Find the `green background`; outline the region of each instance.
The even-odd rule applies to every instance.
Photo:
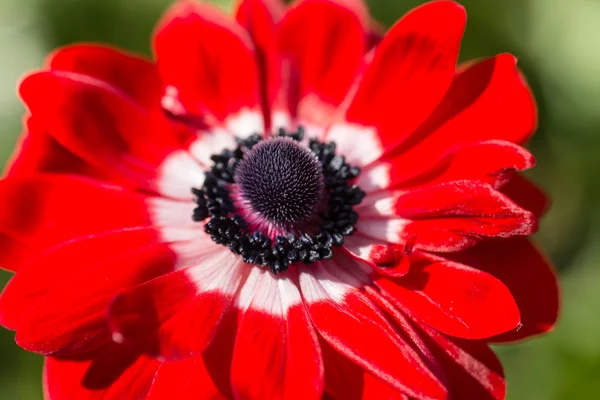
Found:
[[[508,52],[515,54],[536,95],[540,111],[540,128],[530,145],[539,162],[530,175],[550,193],[553,199],[552,210],[542,223],[537,238],[560,269],[564,301],[561,321],[553,333],[540,339],[508,347],[497,347],[506,369],[509,399],[545,400],[562,399],[600,399],[600,229],[597,224],[600,218],[600,42],[600,0],[464,0],[469,19],[461,57],[466,59]],[[142,53],[149,53],[149,39],[154,23],[168,5],[169,0],[0,0],[0,164],[6,160],[21,129],[22,106],[15,93],[16,83],[26,71],[40,67],[46,54],[57,46],[80,41],[99,41]],[[41,399],[41,358],[18,349],[13,340],[13,333],[0,329],[0,399]],[[405,12],[423,1],[407,0],[369,0],[372,14],[385,25],[391,24]],[[0,284],[8,279],[10,274],[0,271]],[[220,1],[225,8],[230,7],[230,1]]]

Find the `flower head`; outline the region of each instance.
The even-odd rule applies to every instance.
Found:
[[[84,398],[96,395],[106,398],[367,399],[502,399],[505,391],[502,367],[487,344],[519,340],[551,330],[557,318],[558,292],[553,270],[528,239],[546,207],[546,197],[518,172],[534,166],[534,157],[522,147],[536,127],[536,106],[513,56],[504,54],[456,67],[466,16],[462,6],[450,1],[431,2],[409,12],[382,37],[371,30],[370,18],[361,0],[299,0],[287,9],[277,0],[241,0],[233,20],[204,3],[176,1],[157,28],[154,40],[155,62],[99,45],[72,45],[52,53],[44,69],[26,77],[18,90],[28,109],[25,133],[0,186],[0,265],[17,273],[0,296],[0,324],[16,331],[16,341],[22,348],[46,355],[45,388],[47,399]]]

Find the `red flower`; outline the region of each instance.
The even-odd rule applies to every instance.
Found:
[[[487,344],[518,340],[551,330],[557,317],[558,291],[553,270],[528,239],[547,204],[544,195],[517,172],[534,166],[534,157],[522,147],[536,127],[536,106],[512,55],[504,54],[455,68],[466,19],[464,8],[448,0],[430,3],[411,11],[381,38],[369,28],[369,16],[360,0],[301,0],[287,10],[276,0],[243,0],[233,22],[207,5],[178,1],[158,27],[154,41],[156,63],[98,45],[76,45],[55,51],[42,71],[27,76],[19,91],[29,110],[25,135],[0,186],[0,265],[17,272],[0,297],[0,323],[15,332],[21,347],[47,356],[44,378],[47,399],[166,399],[179,398],[294,399],[362,399],[405,398],[501,399],[506,391],[501,366]]]

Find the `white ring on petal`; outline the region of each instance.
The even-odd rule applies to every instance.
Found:
[[[162,227],[173,227],[177,228],[194,229],[198,228],[199,224],[191,219],[196,205],[196,203],[192,201],[179,201],[158,197],[150,197],[146,199],[149,215],[153,222],[153,224]]]
[[[227,118],[225,122],[225,127],[236,136],[243,139],[248,137],[253,134],[263,134],[265,129],[263,116],[261,112],[254,109],[244,108],[235,115]]]
[[[360,173],[357,179],[356,184],[364,191],[368,193],[383,189],[388,188],[391,182],[390,172],[391,168],[391,164],[384,162],[379,162],[371,165]]]
[[[234,149],[236,146],[235,138],[231,133],[224,129],[220,128],[216,128],[210,131],[203,131],[198,133],[198,137],[189,147],[189,151],[193,157],[205,166],[208,167],[212,165],[211,156],[215,154],[219,154],[226,149]]]
[[[342,274],[334,270],[340,268],[332,262],[325,263],[323,262],[318,262],[309,266],[303,266],[299,267],[300,271],[299,279],[303,297],[306,302],[313,303],[325,300],[332,300],[339,303],[343,302],[344,298],[346,294],[363,286],[359,281],[348,274]]]
[[[397,244],[402,244],[403,242],[401,239],[404,228],[412,222],[406,219],[394,218],[370,219],[363,219],[358,220],[356,227],[357,231],[372,238]]]
[[[251,271],[246,281],[242,287],[237,297],[236,302],[237,306],[242,310],[246,310],[250,308],[255,311],[259,311],[272,315],[285,316],[290,308],[303,302],[296,284],[292,282],[289,272],[285,272],[275,275],[264,269],[255,266],[251,266]]]
[[[288,112],[282,111],[274,111],[272,114],[272,119],[271,123],[272,127],[272,133],[276,133],[281,128],[288,130],[292,128],[292,123],[291,118]]]
[[[240,283],[246,275],[249,266],[244,264],[238,256],[230,252],[226,249],[222,249],[225,251],[213,251],[200,261],[197,265],[187,268],[185,271],[191,282],[195,284],[198,293],[203,293],[212,291],[216,291],[220,293],[233,296],[237,291]]]
[[[201,166],[187,151],[182,150],[178,150],[173,152],[163,161],[158,170],[157,183],[157,188],[160,193],[168,197],[187,200],[193,200],[192,188],[198,188],[202,186],[205,178],[204,170]]]
[[[336,150],[337,154],[344,155],[347,161],[351,164],[355,164],[362,167],[379,158],[383,153],[383,148],[377,134],[375,128],[348,123],[337,123],[331,127],[326,136],[327,141],[334,141],[336,144]]]
[[[360,204],[354,209],[362,218],[369,217],[375,218],[379,217],[392,216],[396,216],[396,203],[398,199],[403,193],[398,191],[393,192],[385,191],[372,193],[367,195]]]

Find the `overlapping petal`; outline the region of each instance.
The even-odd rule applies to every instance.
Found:
[[[41,251],[70,239],[99,232],[138,226],[152,226],[151,220],[146,210],[144,196],[129,191],[117,186],[82,177],[51,174],[45,174],[19,178],[6,178],[0,182],[0,231]]]
[[[0,231],[0,269],[3,269],[14,272],[24,264],[33,250],[31,247],[8,234]]]
[[[90,77],[69,72],[39,72],[28,77],[23,81],[19,89],[22,97],[36,121],[61,145],[80,158],[110,175],[118,175],[122,179],[138,187],[175,197],[189,198],[189,186],[203,180],[202,170],[188,157],[189,174],[184,176],[171,176],[171,180],[182,184],[162,187],[159,182],[167,158],[176,155],[182,159],[180,138],[175,131],[170,131],[168,124],[158,124],[143,107],[108,84]],[[54,93],[50,101],[43,93]]]
[[[300,272],[300,285],[310,316],[320,336],[333,348],[370,373],[375,375],[395,389],[411,397],[420,398],[439,398],[445,396],[445,388],[437,379],[417,353],[395,333],[383,316],[372,303],[357,290],[358,283],[340,268],[330,263],[313,266],[310,271],[304,270]]]
[[[365,262],[379,274],[392,277],[400,277],[405,275],[409,271],[410,262],[408,256],[412,250],[413,243],[409,243],[404,246],[378,241],[371,238],[359,235],[356,235],[345,239],[344,250],[348,252],[350,256]],[[342,254],[336,254],[336,258],[343,258]]]
[[[519,309],[511,293],[504,283],[489,273],[436,256],[424,254],[413,254],[409,273],[402,278],[394,279],[383,277],[375,280],[376,285],[382,289],[394,302],[398,306],[437,330],[453,336],[471,339],[483,339],[515,329],[521,321]]]
[[[539,218],[543,216],[550,206],[550,201],[546,193],[539,187],[526,177],[519,174],[515,174],[506,185],[501,188],[501,191],[511,198],[517,204],[524,209],[530,211]]]
[[[91,177],[102,181],[125,185],[127,184],[127,180],[103,170],[87,162],[70,151],[59,143],[55,138],[50,135],[45,127],[31,117],[26,117],[25,128],[17,144],[17,149],[5,167],[5,177],[24,177],[47,173],[56,173],[73,174]]]
[[[417,128],[423,122],[440,102],[451,85],[454,76],[460,43],[466,23],[466,15],[462,6],[450,1],[439,1],[425,4],[411,11],[390,29],[375,50],[373,57],[345,114],[345,122],[333,126],[326,137],[337,142],[340,150],[354,161],[365,164],[374,160],[397,145]],[[361,147],[360,154],[355,145],[358,141],[367,145],[368,140],[369,148]]]
[[[486,343],[481,341],[459,339],[446,336],[432,329],[425,327],[427,342],[436,358],[443,367],[451,386],[451,390],[455,398],[465,399],[500,400],[505,399],[506,384],[502,367],[500,361]]]
[[[532,234],[537,228],[537,220],[533,214],[523,209],[488,184],[477,181],[454,181],[405,191],[381,192],[367,196],[357,210],[361,213],[361,219],[357,224],[358,232],[375,239],[397,244],[414,243],[414,247],[433,251],[457,251],[473,245],[483,237],[506,237]]]
[[[302,0],[287,11],[281,23],[280,32],[280,50],[283,58],[289,61],[291,70],[295,77],[293,81],[294,86],[290,88],[297,104],[296,117],[301,125],[307,127],[310,133],[322,135],[326,127],[330,125],[339,106],[346,97],[349,90],[363,64],[364,55],[366,51],[365,14],[355,2],[347,2],[336,0]],[[335,48],[336,56],[331,56],[331,50]]]
[[[287,128],[290,123],[290,118],[293,113],[293,104],[290,104],[289,94],[291,77],[288,65],[283,61],[279,47],[279,29],[280,21],[285,11],[285,6],[281,0],[240,0],[236,10],[235,16],[238,23],[245,28],[254,43],[256,60],[259,70],[259,75],[261,87],[261,101],[266,127],[275,130],[282,127]]]
[[[150,60],[109,47],[99,45],[85,44],[68,46],[57,50],[49,56],[46,64],[51,71],[59,71],[70,72],[91,77],[102,81],[121,91],[133,99],[140,105],[150,111],[159,112],[163,88],[156,65]]]
[[[537,112],[533,96],[516,65],[517,61],[515,57],[509,54],[503,54],[473,64],[456,75],[440,103],[421,125],[402,141],[402,143],[386,156],[389,162],[404,164],[409,172],[423,173],[433,167],[450,149],[457,148],[476,142],[491,140],[501,140],[522,145],[532,134],[537,124]]]
[[[472,143],[449,150],[436,165],[425,171],[414,175],[414,169],[406,167],[402,160],[381,160],[370,165],[359,177],[358,184],[367,191],[372,191],[397,188],[406,189],[464,179],[475,180],[488,183],[496,188],[504,186],[514,175],[516,171],[522,171],[533,167],[536,163],[533,155],[523,148],[510,142],[497,140],[484,141]]]
[[[156,372],[160,364],[157,360],[142,356],[135,351],[113,344],[109,344],[102,348],[93,359],[81,360],[65,360],[50,357],[46,359],[44,370],[44,397],[48,400],[77,399],[88,400],[99,400],[109,398],[115,398],[140,399],[145,398],[153,384]]]
[[[180,359],[200,354],[211,342],[220,322],[224,315],[233,311],[233,301],[239,285],[247,273],[240,261],[231,253],[214,250],[212,242],[204,243],[210,248],[203,259],[196,260],[195,265],[164,275],[143,284],[121,292],[112,302],[110,309],[110,326],[117,341],[139,346],[151,354],[169,359]]]
[[[157,29],[154,44],[158,67],[163,83],[167,88],[163,102],[165,109],[176,116],[184,117],[190,115],[200,119],[204,124],[225,126],[235,134],[242,136],[264,131],[264,123],[260,108],[260,76],[254,46],[248,33],[240,26],[210,5],[187,1],[182,1],[177,3],[169,10]]]
[[[521,317],[521,323],[511,331],[494,338],[495,341],[516,341],[547,332],[553,329],[558,317],[559,311],[560,296],[555,269],[545,256],[526,238],[514,238],[508,240],[484,242],[463,253],[458,253],[452,257],[473,266],[498,278],[508,287],[517,304]]]
[[[191,357],[179,361],[164,362],[159,366],[153,381],[152,386],[147,396],[147,400],[162,400],[172,398],[184,400],[195,400],[199,399],[214,400],[223,400],[227,399],[219,390],[215,385],[207,371],[205,364],[201,356]]]
[[[238,300],[241,309],[231,368],[231,376],[234,395],[239,398],[306,399],[320,399],[323,391],[323,363],[316,333],[301,299],[299,289],[287,274],[275,278],[268,272],[258,272],[254,269],[251,273],[247,283],[240,293]]]
[[[335,368],[328,368],[326,371],[326,392],[324,398],[328,400],[338,399],[359,400],[373,400],[385,398],[391,400],[406,400],[410,397],[396,390],[385,382],[357,365],[334,349],[326,342],[322,342],[324,360],[329,365],[335,365]]]
[[[88,265],[82,264],[80,270],[63,280],[46,292],[42,300],[24,314],[17,329],[16,342],[25,349],[47,355],[74,355],[94,350],[111,339],[106,322],[106,312],[111,299],[123,288],[138,284],[171,271],[175,262],[175,255],[167,245],[161,243],[130,251],[101,262],[89,261]]]
[[[0,297],[0,323],[10,329],[18,329],[23,318],[38,304],[43,302],[46,295],[55,288],[71,278],[76,274],[85,272],[86,267],[91,267],[96,263],[104,263],[126,253],[142,247],[158,243],[160,239],[158,231],[152,227],[138,227],[81,236],[52,247],[25,263],[5,288]],[[111,249],[110,253],[102,250],[107,248]]]

